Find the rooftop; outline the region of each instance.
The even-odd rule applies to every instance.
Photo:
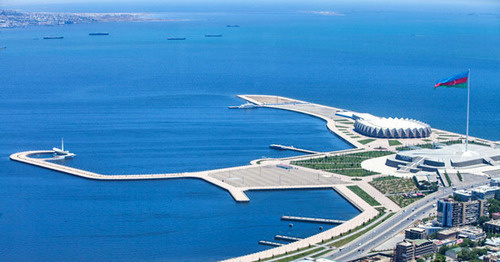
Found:
[[[472,144],[468,144],[469,150],[466,152],[464,152],[464,144],[454,144],[456,145],[444,146],[438,149],[421,149],[415,150],[405,151],[398,153],[400,154],[412,157],[423,157],[443,162],[452,161],[457,162],[481,158],[488,158],[496,156],[500,156],[500,148],[495,148],[484,146]]]
[[[408,230],[413,231],[420,232],[421,233],[427,231],[425,229],[421,228],[411,228]]]
[[[497,226],[500,226],[500,219],[496,219],[498,220],[492,220],[485,223],[487,224],[493,225]]]

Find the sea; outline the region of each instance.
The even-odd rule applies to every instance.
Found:
[[[192,179],[108,182],[88,180],[11,161],[9,155],[19,151],[51,149],[65,140],[65,149],[77,154],[76,158],[60,163],[109,175],[187,172],[245,165],[254,159],[288,157],[299,153],[271,150],[269,144],[281,144],[319,151],[343,150],[351,147],[327,131],[323,120],[296,113],[270,109],[229,110],[228,106],[244,104],[237,94],[278,95],[380,116],[414,118],[440,129],[465,134],[467,89],[433,89],[435,81],[470,69],[470,135],[495,141],[500,140],[500,50],[500,6],[493,1],[476,3],[452,2],[397,4],[389,1],[378,4],[316,2],[309,4],[299,2],[264,4],[250,1],[242,6],[232,3],[166,5],[48,5],[16,7],[21,10],[63,12],[148,12],[153,17],[171,21],[78,24],[59,26],[37,26],[0,30],[0,60],[0,261],[216,261],[268,249],[257,242],[261,240],[273,241],[275,234],[306,238],[333,226],[280,221],[282,214],[347,220],[359,214],[358,210],[333,190],[249,191],[250,203],[236,203],[227,192],[202,181]],[[89,36],[88,32],[109,32],[109,36]],[[65,36],[59,40],[44,40],[43,36]],[[187,40],[171,41],[168,37],[183,37]],[[205,34],[219,34],[223,37],[205,37]]]

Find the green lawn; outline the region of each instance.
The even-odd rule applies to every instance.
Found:
[[[358,142],[364,145],[365,145],[372,142],[376,140],[377,139],[366,139],[362,140],[359,140]]]
[[[375,178],[370,184],[382,193],[389,196],[387,197],[389,198],[401,207],[406,206],[420,199],[421,198],[405,198],[401,193],[413,193],[419,191],[413,179],[409,178],[402,178],[391,176],[387,176],[385,177]]]
[[[379,157],[394,153],[387,151],[367,151],[369,152],[364,152],[341,155],[329,157],[318,158],[305,160],[295,161],[291,162],[291,164],[330,172],[350,176],[367,176],[372,175],[377,173],[361,168],[361,162],[368,159]]]
[[[378,206],[381,204],[378,202],[358,186],[356,185],[352,185],[354,186],[347,186],[349,189],[361,198],[366,202],[372,206]]]
[[[389,140],[388,143],[389,141],[389,146],[403,145],[402,144],[402,143],[397,140]]]

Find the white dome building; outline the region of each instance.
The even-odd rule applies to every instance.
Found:
[[[427,124],[416,120],[405,118],[383,118],[372,116],[366,117],[366,115],[360,116],[353,115],[355,116],[355,121],[354,126],[356,131],[361,134],[372,137],[383,138],[421,138],[431,136],[431,127]]]

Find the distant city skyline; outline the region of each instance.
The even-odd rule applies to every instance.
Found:
[[[131,0],[118,0],[114,1],[110,0],[106,1],[94,0],[3,0],[0,6],[9,5],[25,5],[56,4],[70,4],[97,3],[104,4],[121,3],[148,4],[170,4],[177,3],[188,4],[186,3],[195,4],[214,4],[227,3],[231,4],[246,3],[260,4],[279,3],[288,4],[292,3],[294,4],[299,3],[308,4],[316,2],[317,3],[333,4],[344,3],[368,3],[379,2],[397,4],[410,4],[426,2],[428,4],[442,4],[469,5],[490,4],[499,5],[497,1],[493,0],[470,1],[464,0],[457,1],[449,0],[404,0],[385,0],[371,1],[367,0],[335,1],[305,1],[297,0],[293,1],[281,0],[274,0],[265,2],[254,0],[237,0],[233,1],[223,0],[214,1],[192,0],[185,1],[173,0],[151,0],[141,1],[141,3],[137,3],[137,1]]]

